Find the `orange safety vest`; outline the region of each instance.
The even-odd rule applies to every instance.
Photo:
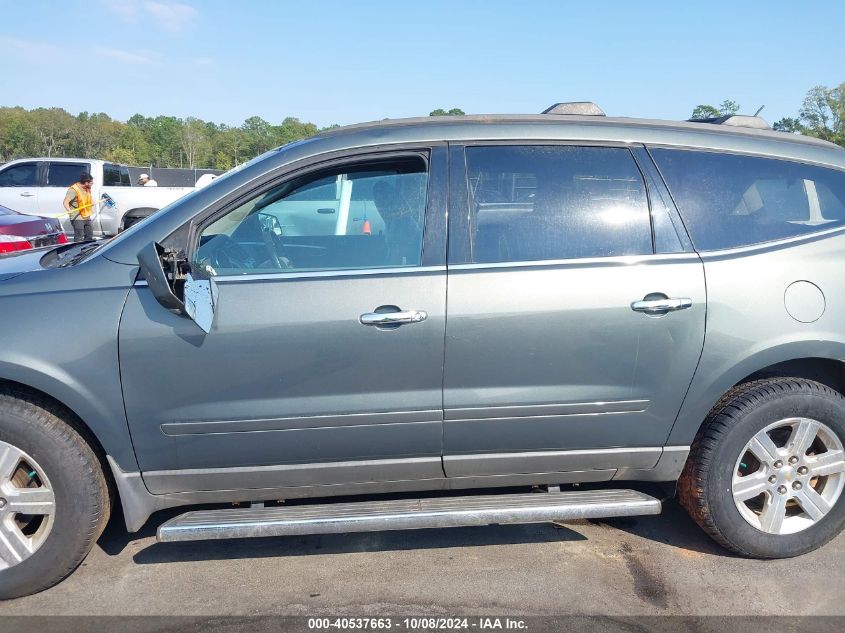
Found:
[[[80,218],[84,220],[90,218],[92,214],[92,206],[93,206],[91,193],[83,188],[79,183],[74,183],[71,188],[77,193],[77,209],[79,212],[76,218]]]

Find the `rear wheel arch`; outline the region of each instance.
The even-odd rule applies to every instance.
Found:
[[[781,347],[765,350],[724,371],[720,372],[716,380],[708,385],[696,385],[698,376],[694,378],[666,444],[672,446],[689,446],[712,411],[725,397],[739,386],[765,378],[780,377],[800,378],[817,382],[845,395],[845,359],[845,343],[818,341],[813,344],[814,349],[798,349],[799,345],[807,347],[806,343],[787,344]]]
[[[157,212],[160,209],[149,207],[140,207],[131,209],[124,213],[121,219],[119,230],[121,231],[126,229],[136,222],[149,216]]]

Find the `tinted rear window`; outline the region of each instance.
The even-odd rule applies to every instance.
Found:
[[[48,167],[47,180],[47,186],[56,187],[67,187],[79,181],[81,174],[90,171],[90,166],[87,164],[61,163],[50,163]]]
[[[488,146],[466,148],[467,173],[471,207],[473,262],[531,261],[649,254],[653,252],[648,203],[643,178],[629,150],[617,148],[562,146]]]
[[[121,169],[119,165],[105,163],[103,166],[103,186],[123,186],[123,183],[121,179]]]
[[[845,172],[786,160],[687,150],[653,149],[652,153],[678,206],[696,249],[706,251],[758,244],[845,225]]]

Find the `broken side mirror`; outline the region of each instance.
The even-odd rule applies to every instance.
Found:
[[[215,309],[218,299],[218,287],[213,277],[209,276],[205,279],[199,278],[195,279],[189,272],[185,277],[184,290],[184,298],[185,312],[205,333],[209,333],[213,324]]]
[[[176,252],[163,247],[153,241],[139,252],[138,257],[141,271],[153,295],[160,304],[167,309],[177,311],[188,316],[206,333],[210,332],[213,322],[218,293],[217,286],[209,271],[197,271],[192,274],[190,267],[184,258],[180,258]]]

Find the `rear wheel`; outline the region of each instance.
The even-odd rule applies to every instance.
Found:
[[[55,584],[71,573],[85,558],[104,528],[110,514],[110,499],[108,486],[97,457],[81,435],[59,417],[60,412],[51,403],[9,390],[0,390],[0,600],[38,592]]]
[[[845,397],[820,383],[797,378],[772,378],[742,385],[728,393],[713,410],[693,443],[690,456],[679,483],[679,500],[702,528],[721,544],[743,555],[765,558],[791,557],[816,549],[837,535],[845,524],[845,442]]]

